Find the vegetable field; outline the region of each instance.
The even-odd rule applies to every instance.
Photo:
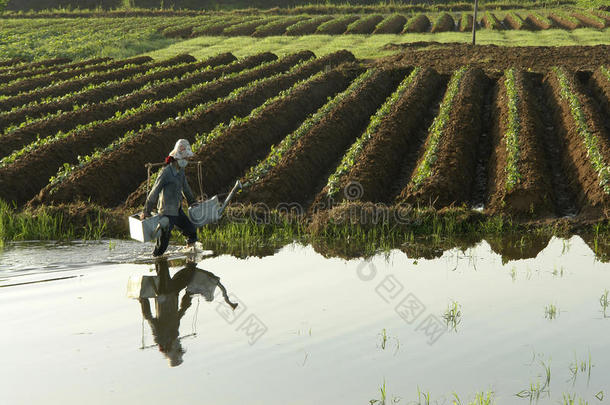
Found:
[[[226,17],[203,17],[186,19],[176,25],[171,25],[162,31],[164,36],[188,38],[209,35],[265,37],[263,36],[325,34],[330,35],[353,34],[377,34],[390,33],[394,34],[419,32],[446,32],[472,30],[473,20],[472,12],[460,12],[393,14],[386,15],[378,14],[350,14],[318,16],[313,15],[287,16],[264,16],[249,15]],[[583,28],[603,29],[610,26],[610,13],[600,10],[563,9],[551,11],[483,11],[477,20],[477,26],[482,29],[501,30],[528,30],[533,31],[554,28],[568,30]]]
[[[0,199],[22,208],[87,202],[110,208],[137,209],[144,201],[147,176],[145,163],[162,161],[177,139],[186,138],[194,145],[195,161],[202,161],[204,192],[210,195],[226,192],[239,177],[246,186],[236,199],[241,203],[264,204],[272,209],[289,205],[311,213],[352,201],[441,208],[455,206],[484,209],[488,214],[506,214],[527,220],[578,215],[585,218],[604,218],[610,201],[610,125],[608,112],[610,79],[607,60],[591,71],[558,67],[536,72],[510,68],[494,70],[465,65],[442,71],[394,60],[363,66],[346,50],[319,57],[305,51],[280,57],[268,52],[240,59],[225,53],[200,62],[186,54],[159,62],[143,56],[124,60],[93,59],[75,63],[61,58],[32,63],[15,60],[2,61],[0,73],[5,80],[0,87]],[[196,164],[186,168],[192,186],[198,187]]]

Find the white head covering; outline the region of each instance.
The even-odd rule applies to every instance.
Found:
[[[185,139],[179,139],[176,143],[173,150],[168,154],[176,159],[185,159],[193,156],[194,155],[191,148],[189,141]]]

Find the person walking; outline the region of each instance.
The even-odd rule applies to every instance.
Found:
[[[184,170],[188,163],[188,159],[194,155],[187,139],[180,139],[176,143],[174,148],[165,159],[165,166],[158,176],[147,198],[144,209],[139,218],[143,219],[150,216],[155,205],[159,215],[167,217],[170,225],[163,229],[160,235],[157,239],[155,248],[152,256],[161,256],[167,250],[172,230],[175,226],[180,229],[187,239],[187,248],[194,251],[197,240],[197,228],[186,215],[182,208],[183,196],[189,205],[197,201],[188,183]]]

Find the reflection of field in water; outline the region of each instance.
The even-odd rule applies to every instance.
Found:
[[[381,398],[380,388],[385,384],[388,404],[393,397],[402,405],[417,399],[417,389],[430,393],[432,402],[449,403],[455,391],[465,403],[477,392],[493,391],[498,404],[529,403],[528,396],[540,396],[540,403],[557,403],[567,393],[598,404],[597,397],[610,395],[610,353],[606,348],[610,319],[604,318],[600,297],[610,286],[610,265],[599,262],[582,238],[554,239],[534,258],[504,262],[486,241],[464,251],[452,249],[433,259],[416,259],[406,248],[364,259],[325,258],[310,247],[293,244],[272,256],[243,260],[225,255],[198,260],[196,269],[181,259],[170,261],[167,277],[162,282],[152,263],[133,264],[133,256],[147,257],[150,246],[120,240],[62,245],[21,243],[8,245],[0,254],[0,317],[3,366],[0,381],[1,403],[80,403],[84,397],[91,403],[171,403],[195,398],[210,403],[234,404],[315,403],[353,404]],[[233,312],[225,303],[219,285],[226,287],[228,300],[240,303]]]

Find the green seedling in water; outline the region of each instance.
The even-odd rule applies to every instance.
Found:
[[[554,304],[550,304],[545,307],[545,318],[551,320],[555,319],[558,316],[559,312],[558,308]]]
[[[604,318],[606,318],[607,317],[606,312],[607,308],[610,306],[610,302],[609,295],[610,291],[606,289],[599,299],[600,305],[601,305]]]
[[[387,331],[384,327],[381,332],[378,336],[380,336],[381,341],[379,346],[380,346],[382,350],[385,350],[390,340],[394,340],[396,343],[396,349],[394,355],[398,352],[400,346],[400,342],[397,337],[392,337],[387,334]]]
[[[431,401],[431,397],[429,392],[422,392],[418,386],[417,390],[418,392],[418,396],[417,405],[430,405]]]
[[[572,378],[571,376],[572,385],[574,386],[578,373],[587,373],[587,385],[590,381],[592,368],[593,366],[592,361],[591,354],[589,351],[588,359],[579,362],[577,358],[575,353],[574,358],[574,362],[570,364],[569,368]]]
[[[578,402],[576,402],[576,394],[572,394],[572,395],[564,393],[561,398],[563,398],[561,404],[564,405],[588,405],[588,401],[581,399],[583,398],[578,398]]]
[[[462,313],[461,312],[461,305],[454,300],[448,307],[442,317],[445,320],[447,327],[452,329],[457,332],[457,327],[461,320]]]
[[[380,388],[380,392],[381,398],[379,399],[375,399],[369,400],[369,404],[373,405],[376,404],[382,405],[386,405],[386,390],[385,379],[383,383],[383,384]]]
[[[469,401],[467,405],[491,405],[495,404],[493,397],[494,393],[491,391],[486,392],[488,393],[482,392],[477,392],[473,401]],[[456,393],[452,393],[454,398],[452,401],[452,405],[463,405],[459,397]]]
[[[530,402],[535,401],[537,402],[543,394],[547,394],[550,398],[550,392],[551,372],[550,365],[544,362],[544,360],[540,360],[540,363],[543,369],[544,375],[539,375],[543,379],[541,383],[541,381],[537,381],[534,383],[531,382],[528,388],[522,390],[515,395],[520,398],[529,399]]]

